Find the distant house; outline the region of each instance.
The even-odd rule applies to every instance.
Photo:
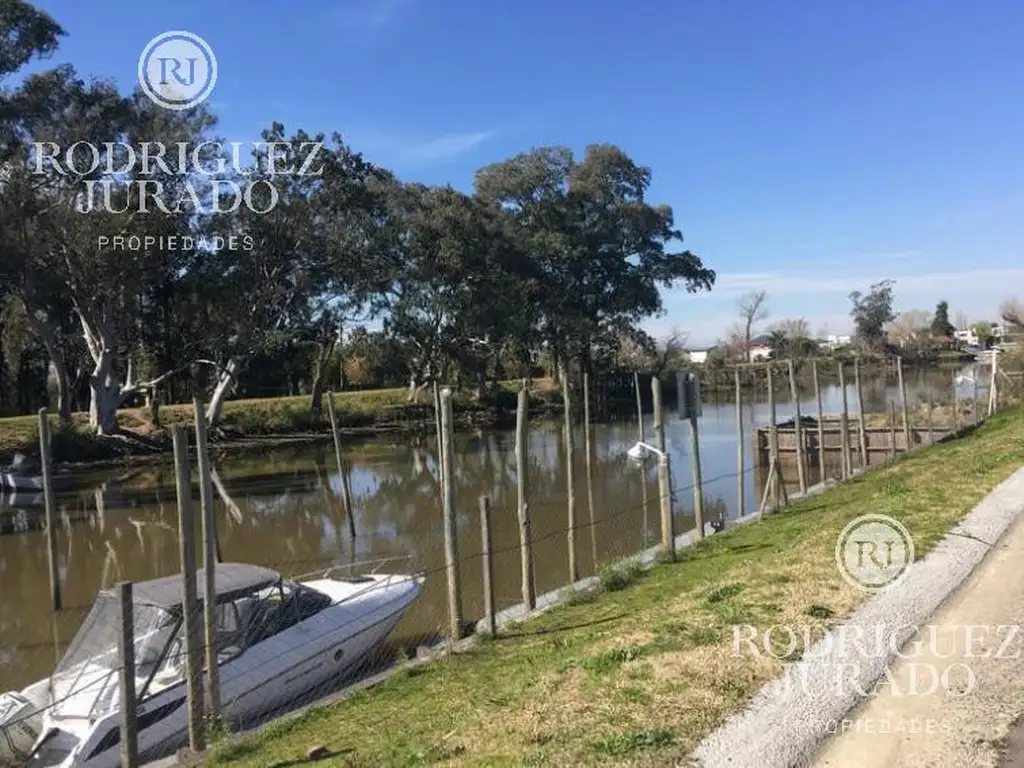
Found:
[[[685,351],[691,363],[699,365],[706,364],[709,353],[716,347],[712,346],[713,347],[706,347],[690,349],[686,349]]]
[[[771,358],[772,352],[771,337],[766,334],[762,334],[751,339],[749,350],[749,357],[751,361],[766,360]]]
[[[830,334],[827,338],[824,344],[828,349],[833,351],[842,347],[849,346],[852,342],[852,337],[849,335],[842,335]]]
[[[972,327],[965,330],[956,330],[954,334],[957,341],[972,347],[981,346],[981,342],[974,328]],[[1003,324],[992,322],[990,324],[992,331],[993,343],[996,344],[1004,340],[1007,335],[1007,328]]]

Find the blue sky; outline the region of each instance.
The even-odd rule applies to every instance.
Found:
[[[665,293],[666,315],[646,324],[658,336],[677,326],[695,346],[715,341],[735,319],[736,298],[748,290],[767,289],[772,319],[806,317],[813,331],[849,332],[849,292],[885,278],[895,279],[896,310],[931,309],[942,298],[974,320],[992,317],[1002,299],[1024,296],[1024,4],[1010,0],[977,3],[863,0],[858,3],[736,0],[613,2],[606,0],[487,2],[464,0],[308,0],[302,3],[177,0],[173,3],[47,0],[38,2],[70,32],[51,63],[69,61],[85,73],[115,78],[127,90],[134,87],[138,55],[153,36],[174,29],[196,32],[213,45],[220,75],[211,100],[226,139],[251,141],[274,118],[293,128],[342,132],[353,147],[407,179],[470,188],[474,169],[535,146],[561,143],[579,152],[589,143],[614,142],[654,171],[650,200],[671,204],[688,246],[720,275],[713,291],[701,296],[674,289]]]

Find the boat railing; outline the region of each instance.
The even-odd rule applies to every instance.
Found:
[[[344,573],[348,575],[354,575],[355,569],[372,566],[372,570],[367,571],[368,575],[376,575],[385,564],[400,562],[411,562],[414,556],[410,554],[385,557],[333,565],[324,570],[319,570],[293,577],[296,581],[300,581],[311,578],[330,578],[337,573]]]

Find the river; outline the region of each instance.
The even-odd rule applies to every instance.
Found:
[[[402,442],[383,437],[347,444],[344,457],[357,537],[352,540],[342,506],[341,481],[330,442],[217,461],[216,517],[223,558],[272,567],[288,576],[307,574],[333,565],[396,557],[380,570],[428,570],[425,593],[392,637],[409,639],[442,629],[447,622],[441,501],[436,476],[436,448],[434,440]],[[128,469],[78,472],[72,489],[56,496],[63,522],[58,532],[59,564],[65,610],[56,618],[50,610],[45,537],[38,523],[43,513],[42,495],[6,494],[0,512],[5,532],[0,537],[0,691],[17,688],[47,675],[99,590],[122,580],[143,580],[179,572],[173,460]],[[638,438],[637,421],[593,425],[593,471],[594,525],[590,525],[582,426],[575,433],[576,537],[577,560],[583,576],[593,572],[596,566],[656,543],[660,534],[655,462],[644,471],[625,455]],[[478,496],[491,496],[496,598],[500,609],[520,601],[514,434],[510,431],[458,433],[455,443],[456,500],[465,616],[478,619],[482,613]],[[530,491],[539,593],[564,585],[568,580],[566,477],[561,421],[531,423],[529,439]],[[736,404],[706,399],[699,426],[706,520],[737,517]],[[671,457],[677,534],[693,526],[689,425],[668,411],[666,438]],[[758,504],[750,437],[754,426],[769,422],[763,392],[743,408],[746,513]],[[908,391],[912,401],[931,390],[941,397],[950,390],[949,371],[908,373]],[[899,394],[894,381],[864,382],[865,411],[883,413]],[[835,413],[842,408],[838,386],[823,387],[824,411]],[[788,394],[777,395],[779,420],[793,414]],[[818,411],[812,392],[802,399],[802,413],[812,415]],[[848,393],[850,411],[857,409],[852,384]],[[193,499],[198,518],[198,488],[193,475]],[[646,435],[651,439],[651,414],[645,414]],[[645,475],[649,504],[642,504]]]

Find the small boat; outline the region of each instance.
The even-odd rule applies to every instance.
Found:
[[[285,579],[271,569],[241,563],[220,563],[215,568],[218,663],[222,715],[229,723],[243,723],[287,704],[346,673],[389,635],[410,605],[421,595],[424,581],[423,575],[381,575],[333,576],[334,568],[308,581]],[[115,591],[100,591],[92,608],[52,676],[17,692],[0,694],[0,765],[112,768],[120,765],[119,598]],[[139,756],[142,762],[169,756],[188,742],[181,578],[173,576],[133,584],[133,613]],[[197,589],[201,598],[206,576],[202,568],[197,575]]]

